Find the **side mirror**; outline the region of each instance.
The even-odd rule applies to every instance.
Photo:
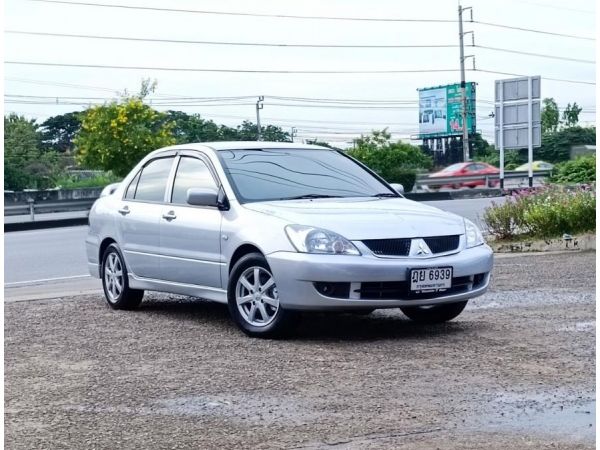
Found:
[[[212,206],[216,207],[219,206],[218,197],[218,193],[216,190],[205,188],[190,188],[187,192],[186,202],[190,205],[197,206]]]
[[[404,194],[404,188],[402,184],[398,183],[394,183],[390,184],[393,189],[400,194]]]

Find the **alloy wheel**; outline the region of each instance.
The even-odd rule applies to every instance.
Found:
[[[105,261],[104,272],[104,279],[108,300],[112,303],[117,302],[123,290],[124,285],[123,268],[120,258],[117,253],[113,252],[108,255]]]
[[[254,266],[245,270],[240,276],[236,284],[235,294],[237,307],[243,319],[251,325],[258,327],[263,327],[268,325],[274,320],[279,308],[279,300],[277,288],[272,274],[267,270],[262,267]]]

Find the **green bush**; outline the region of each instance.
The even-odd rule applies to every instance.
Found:
[[[572,234],[596,230],[596,224],[596,200],[595,187],[583,186],[575,188],[569,188],[558,186],[550,187],[528,191],[522,191],[507,198],[505,204],[494,204],[484,212],[484,219],[491,234],[500,239],[512,239],[520,237],[529,237],[546,238],[559,237],[566,233]]]
[[[66,176],[57,180],[56,181],[56,187],[67,189],[82,188],[103,187],[121,180],[120,178],[115,176],[110,173],[106,173],[104,174],[89,178],[79,178],[75,176]]]
[[[417,173],[415,169],[408,169],[397,167],[393,167],[387,171],[387,177],[388,178],[384,177],[388,183],[399,183],[403,185],[405,192],[411,192],[415,184],[416,180]]]
[[[381,131],[373,131],[371,135],[355,140],[356,147],[348,151],[348,154],[366,165],[390,183],[401,183],[407,192],[411,190],[415,184],[417,169],[430,169],[433,161],[418,147],[402,142],[391,142],[391,136],[386,130]]]
[[[551,181],[562,184],[585,183],[596,182],[596,155],[590,155],[588,156],[582,156],[576,159],[559,164],[554,168]]]

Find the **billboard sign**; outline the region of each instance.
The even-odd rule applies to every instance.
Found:
[[[529,187],[533,186],[533,148],[541,146],[541,110],[540,106],[541,92],[541,76],[531,76],[500,80],[495,81],[495,143],[500,152],[500,186],[504,188],[504,153],[506,149],[515,149],[528,148],[528,167]]]
[[[438,137],[455,136],[462,135],[463,130],[462,115],[463,105],[462,101],[460,84],[454,84],[450,85],[419,89],[419,138],[422,139]],[[475,112],[475,94],[476,92],[475,83],[471,82],[466,84],[467,108],[467,124],[469,133],[475,133],[476,129]]]

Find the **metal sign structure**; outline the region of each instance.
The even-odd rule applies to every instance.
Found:
[[[515,149],[528,148],[528,169],[529,187],[533,186],[533,172],[532,168],[533,156],[533,147],[541,146],[541,110],[540,106],[541,92],[541,76],[533,76],[499,80],[495,81],[495,143],[500,152],[500,186],[504,188],[504,153],[506,149]]]
[[[460,83],[448,85],[419,89],[419,139],[438,138],[463,135],[463,108],[464,102]],[[467,109],[467,129],[469,134],[474,134],[476,130],[475,111],[476,83],[470,81],[465,85]]]

